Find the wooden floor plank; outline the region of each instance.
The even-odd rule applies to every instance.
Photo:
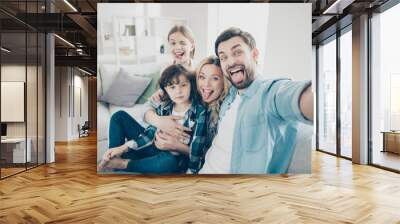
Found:
[[[249,176],[245,175],[223,176],[167,176],[97,175],[96,170],[96,137],[92,136],[78,141],[56,144],[56,163],[42,166],[0,181],[0,223],[400,223],[400,175],[373,167],[353,164],[347,160],[337,158],[320,152],[313,152],[312,158],[313,174],[272,176]]]

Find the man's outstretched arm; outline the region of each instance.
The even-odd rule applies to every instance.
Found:
[[[314,116],[313,111],[314,113],[314,108],[313,95],[311,85],[307,88],[307,89],[302,92],[300,99],[300,109],[302,113],[308,120],[313,121]]]
[[[271,92],[272,99],[274,100],[270,100],[268,105],[271,112],[275,114],[277,118],[280,118],[287,121],[299,121],[311,125],[313,122],[313,95],[311,85],[311,81],[307,80],[302,81],[280,80],[275,80],[271,87],[267,90]]]

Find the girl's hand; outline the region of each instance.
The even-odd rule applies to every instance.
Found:
[[[154,102],[156,104],[162,103],[161,102],[161,98],[162,98],[164,94],[163,90],[160,89],[154,93],[150,98],[150,100]]]
[[[191,131],[191,129],[180,124],[178,124],[176,120],[180,120],[185,118],[181,116],[170,115],[168,116],[159,116],[158,119],[156,127],[163,131],[163,132],[175,137],[179,139],[184,138],[190,138],[190,135],[185,132],[186,131]]]

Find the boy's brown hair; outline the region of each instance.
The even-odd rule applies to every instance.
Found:
[[[170,85],[179,84],[179,76],[183,76],[189,81],[190,85],[190,95],[189,99],[193,102],[197,100],[198,99],[196,83],[196,77],[194,73],[188,70],[183,66],[179,64],[175,64],[168,66],[162,73],[158,83],[159,87],[164,91],[164,93],[161,99],[164,103],[171,100],[167,93],[166,89],[165,88]]]

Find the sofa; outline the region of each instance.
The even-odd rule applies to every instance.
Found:
[[[144,104],[138,103],[130,107],[118,106],[108,103],[102,102],[98,100],[97,105],[97,129],[97,161],[100,161],[104,153],[108,148],[109,121],[113,113],[121,110],[125,111],[138,121],[142,126],[146,127],[147,124],[143,122]],[[289,173],[311,173],[311,149],[312,147],[311,140],[313,132],[313,127],[301,124],[298,130],[301,130],[297,136],[297,140],[296,149],[289,167]],[[99,72],[97,80],[97,84],[98,96],[102,96],[109,86],[119,69],[114,65],[101,65],[98,69]],[[160,74],[161,66],[154,63],[148,63],[148,64],[121,66],[122,67],[131,74],[146,76],[150,76],[150,74]]]
[[[97,94],[98,98],[97,105],[97,161],[100,161],[104,153],[108,148],[109,122],[112,114],[120,110],[126,111],[128,113],[139,122],[142,126],[146,127],[148,125],[142,121],[144,110],[143,112],[144,106],[143,104],[144,100],[139,100],[141,102],[129,107],[125,106],[119,106],[109,103],[101,101],[101,96],[104,95],[107,90],[110,86],[117,74],[120,68],[125,69],[128,73],[133,75],[148,76],[154,76],[153,74],[159,75],[161,66],[155,63],[146,63],[148,64],[132,65],[123,65],[119,67],[115,65],[111,64],[100,65],[98,68],[97,85]],[[157,82],[156,77],[153,77],[153,82]],[[147,94],[147,95],[151,95],[151,92]]]

